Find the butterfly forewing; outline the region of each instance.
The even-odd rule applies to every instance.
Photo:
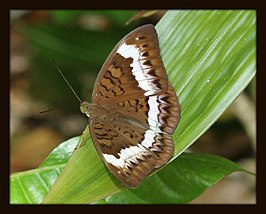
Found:
[[[180,109],[176,95],[173,86],[168,81],[164,66],[160,55],[157,34],[153,25],[145,25],[133,31],[122,39],[116,46],[108,57],[101,70],[97,78],[93,92],[92,101],[94,108],[90,108],[90,129],[92,138],[99,154],[112,173],[126,185],[130,187],[137,187],[142,180],[152,169],[157,168],[164,164],[172,157],[174,149],[172,135],[177,125],[180,115]]]
[[[101,69],[97,79],[92,98],[94,102],[100,105],[114,103],[121,100],[125,100],[133,98],[138,98],[151,95],[156,94],[167,89],[167,78],[163,64],[160,55],[157,34],[153,26],[151,25],[146,25],[137,29],[126,36],[119,42],[108,57]]]

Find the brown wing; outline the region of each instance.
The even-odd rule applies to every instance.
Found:
[[[103,120],[102,117],[91,118],[90,123],[91,135],[98,152],[111,172],[124,183],[128,186],[133,187],[137,186],[146,175],[154,168],[159,167],[167,162],[172,156],[174,148],[171,135],[175,129],[179,119],[179,104],[173,87],[168,81],[164,66],[160,55],[157,34],[152,25],[146,25],[137,29],[126,36],[120,41],[108,57],[101,70],[96,81],[92,98],[92,103],[114,112],[118,112],[123,116],[124,120],[118,120],[111,123],[107,120]]]
[[[169,160],[173,153],[173,143],[171,135],[164,133],[158,133],[152,130],[147,130],[129,123],[122,123],[118,122],[114,123],[108,123],[105,121],[100,121],[96,119],[92,119],[90,122],[91,135],[94,143],[99,154],[104,161],[106,165],[114,175],[126,185],[130,187],[136,187],[151,170],[160,166]]]
[[[149,96],[165,91],[167,88],[168,82],[164,67],[160,55],[157,34],[153,25],[145,25],[133,31],[122,39],[116,46],[110,54],[101,69],[96,81],[92,97],[92,102],[101,105],[106,105],[116,103],[122,101]]]

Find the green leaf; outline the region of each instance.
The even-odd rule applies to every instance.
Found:
[[[74,137],[62,143],[49,154],[49,155],[40,166],[41,167],[46,167],[59,165],[63,165],[67,163],[77,145],[80,140],[80,137]]]
[[[96,201],[106,197],[111,194],[108,192],[115,193],[121,190],[120,189],[124,188],[121,183],[116,180],[111,176],[109,171],[105,167],[102,161],[98,155],[95,149],[89,133],[89,128],[87,127],[84,132],[76,149],[64,169],[61,175],[60,175],[45,199],[44,199],[43,203],[64,203],[65,198],[68,198],[66,203],[87,203]],[[57,198],[56,202],[53,198]],[[68,187],[63,189],[63,186]],[[105,191],[107,189],[110,191]]]
[[[238,171],[245,171],[239,166],[231,161],[221,157],[213,155],[187,153],[183,153],[170,164],[157,173],[145,180],[139,188],[135,189],[128,189],[115,195],[106,198],[106,202],[113,204],[146,204],[151,203],[155,204],[176,203],[183,204],[189,202],[204,192],[209,187],[228,174]]]
[[[228,10],[206,11],[189,11],[184,10],[180,11],[168,11],[156,27],[159,37],[161,52],[169,78],[176,90],[181,106],[181,120],[173,136],[175,143],[175,154],[172,161],[180,154],[211,126],[244,89],[254,76],[256,71],[256,12],[251,10],[235,11]],[[42,203],[91,203],[116,193],[126,188],[106,170],[95,149],[86,128],[83,134],[78,147],[73,154],[69,161]],[[187,192],[183,199],[178,200],[181,203],[185,202],[199,194]],[[155,185],[147,184],[148,178],[139,188],[153,189]],[[184,183],[179,186],[186,188],[188,184]],[[168,165],[162,171],[172,165]],[[195,178],[201,175],[195,174]]]
[[[33,170],[29,170],[24,172],[13,173],[10,178],[10,204],[34,204],[41,203],[43,199],[47,194],[49,190],[59,175],[60,175],[63,168],[70,157],[80,138],[81,137],[75,137],[59,145],[57,148],[53,150],[47,158],[40,166],[40,167]]]
[[[256,30],[255,25],[256,19],[256,15],[255,11],[247,11],[218,10],[216,11],[169,11],[167,14],[167,19],[162,19],[157,27],[161,41],[160,39],[161,52],[167,71],[169,71],[169,78],[174,86],[178,95],[181,106],[181,119],[178,127],[174,135],[176,142],[175,154],[178,154],[190,145],[203,133],[210,127],[245,88],[255,75],[256,69]]]

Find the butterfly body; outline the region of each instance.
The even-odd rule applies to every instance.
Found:
[[[92,97],[92,103],[81,102],[81,111],[89,117],[89,123],[91,135],[95,146],[100,156],[109,170],[121,181],[128,187],[134,187],[138,186],[145,176],[149,174],[153,169],[161,166],[167,162],[173,156],[174,146],[172,136],[180,117],[180,107],[173,87],[168,80],[162,60],[159,51],[158,39],[156,31],[153,25],[144,25],[125,36],[116,46],[108,57],[101,69],[96,81]]]

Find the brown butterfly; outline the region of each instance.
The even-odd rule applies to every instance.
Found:
[[[149,24],[138,28],[127,35],[117,44],[104,63],[97,78],[92,96],[92,103],[82,102],[80,107],[82,112],[86,114],[89,118],[89,124],[91,136],[95,146],[100,156],[109,170],[114,175],[128,187],[137,187],[140,183],[154,168],[158,168],[167,162],[173,156],[174,146],[172,136],[180,117],[180,107],[173,87],[169,81],[160,55],[157,33],[153,25]]]

